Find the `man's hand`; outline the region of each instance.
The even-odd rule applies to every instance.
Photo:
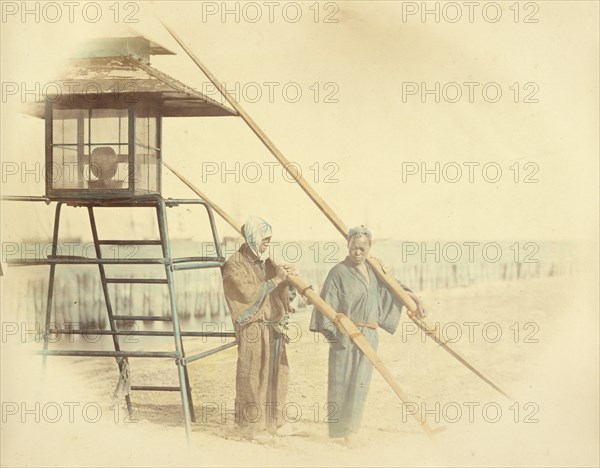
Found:
[[[425,318],[427,314],[424,303],[423,302],[419,296],[412,292],[408,292],[409,296],[413,299],[417,306],[417,312],[416,314],[418,318]]]
[[[298,275],[298,271],[294,266],[288,265],[278,265],[276,271],[276,276],[271,280],[277,285],[286,280],[287,275]]]
[[[282,282],[286,280],[287,274],[285,268],[282,266],[277,266],[276,271],[276,275],[272,279],[273,283],[277,286],[278,285]]]
[[[293,275],[298,276],[299,274],[299,273],[296,267],[292,265],[289,265],[285,264],[287,265],[282,265],[286,273],[286,275]]]

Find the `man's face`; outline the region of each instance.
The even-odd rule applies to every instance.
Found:
[[[260,244],[259,249],[259,250],[261,254],[265,252],[268,248],[269,244],[271,240],[271,236],[268,237],[263,239]]]
[[[354,265],[359,265],[365,262],[368,257],[370,249],[369,239],[365,236],[361,236],[359,237],[352,237],[348,245],[348,254],[351,261]]]

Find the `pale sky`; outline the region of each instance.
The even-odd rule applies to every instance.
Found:
[[[154,8],[229,89],[246,89],[240,103],[289,159],[298,164],[304,176],[348,225],[368,224],[376,236],[402,239],[531,240],[596,239],[598,222],[598,2],[537,2],[536,23],[524,23],[525,10],[515,23],[511,2],[503,2],[502,18],[496,23],[487,22],[477,10],[472,24],[465,17],[456,23],[415,15],[402,18],[407,2],[332,2],[339,10],[325,10],[325,3],[320,3],[319,22],[314,22],[313,2],[299,3],[303,17],[294,24],[276,7],[272,23],[268,22],[268,6],[258,1],[263,18],[254,24],[248,20],[256,12],[239,5],[241,17],[206,14],[207,5],[219,9],[222,2],[205,2],[204,17],[201,2],[155,2]],[[180,170],[240,222],[253,213],[270,221],[280,239],[338,238],[335,230],[295,183],[288,182],[277,166],[270,181],[268,165],[275,160],[239,117],[166,119],[163,128],[163,158]],[[1,42],[3,95],[2,130],[3,194],[43,195],[44,184],[4,173],[8,163],[43,164],[44,138],[42,120],[14,113],[21,97],[6,94],[6,83],[44,84],[52,80],[54,67],[87,37],[118,35],[127,24],[115,23],[107,2],[96,25],[84,21],[77,10],[71,24],[65,8],[62,19],[53,24],[17,14],[3,17]],[[153,16],[151,2],[140,2],[132,28],[178,54],[150,58],[153,66],[195,88],[207,90],[207,80]],[[53,209],[44,205],[4,205],[3,239],[49,234]],[[163,196],[192,197],[192,193],[168,175],[163,182]],[[446,92],[437,104],[431,94],[421,103],[421,82],[433,90],[437,81]],[[421,168],[434,169],[438,163],[441,180],[437,184],[432,173],[422,183]],[[499,87],[503,93],[496,103],[486,102],[481,92],[485,83],[491,100]],[[299,102],[291,103],[294,88],[303,91]],[[239,183],[222,171],[225,167],[238,173]],[[281,88],[291,81],[290,95],[285,100]],[[463,172],[457,183],[450,182],[458,166]],[[225,223],[219,222],[220,234],[232,234]],[[484,179],[496,177],[496,167],[503,172],[495,184]],[[469,102],[469,86],[462,83],[474,83],[473,102]],[[269,102],[269,84],[273,82],[274,102]],[[459,88],[463,95],[456,103],[446,102],[454,99]],[[418,87],[415,95],[405,94],[413,84]],[[323,22],[329,12],[338,23]],[[263,96],[251,103],[258,88]],[[466,162],[473,168],[473,183]],[[526,176],[537,183],[523,183]],[[339,102],[324,102],[327,96]]]

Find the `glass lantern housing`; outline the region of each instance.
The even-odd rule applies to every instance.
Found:
[[[147,103],[137,103],[125,108],[62,108],[48,101],[46,107],[47,137],[46,158],[47,166],[46,194],[50,197],[72,198],[129,197],[160,193],[160,114],[158,109]]]

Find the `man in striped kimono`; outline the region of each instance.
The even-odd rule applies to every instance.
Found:
[[[392,334],[398,329],[402,304],[396,300],[365,261],[368,257],[372,240],[370,231],[361,226],[350,230],[348,237],[348,257],[331,269],[322,288],[321,297],[334,309],[339,313],[343,313],[350,318],[376,351],[378,346],[378,327]],[[368,393],[373,367],[367,357],[354,345],[349,337],[338,331],[335,325],[315,308],[311,318],[310,329],[323,334],[330,344],[328,373],[328,403],[332,404],[329,422],[329,435],[333,438],[344,438],[346,445],[355,444],[355,435],[359,428]],[[407,290],[418,306],[420,315],[425,316],[420,298],[409,290]]]

